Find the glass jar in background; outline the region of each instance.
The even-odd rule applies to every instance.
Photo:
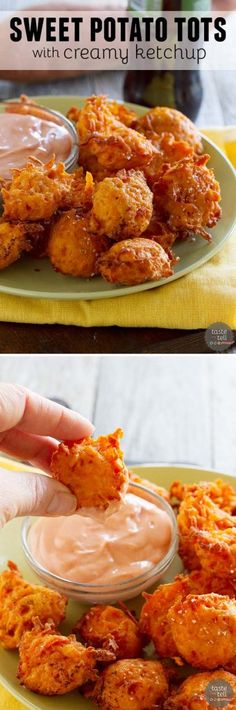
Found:
[[[199,111],[202,102],[203,92],[200,70],[186,70],[182,71],[178,70],[143,70],[131,70],[126,72],[124,84],[124,97],[126,101],[150,107],[161,106],[166,106],[178,109],[188,116],[191,120],[195,120]],[[211,0],[130,0],[128,8],[130,12],[155,11],[171,11],[175,12],[183,10],[190,12],[211,11]]]

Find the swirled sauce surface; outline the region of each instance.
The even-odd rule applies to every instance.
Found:
[[[33,156],[45,163],[55,154],[56,162],[65,161],[68,157],[72,148],[72,139],[70,133],[63,124],[59,125],[50,121],[44,120],[31,115],[25,115],[17,113],[6,113],[0,114],[0,177],[6,179],[11,178],[11,170],[14,168],[22,168],[26,163],[29,157]]]
[[[28,541],[31,552],[36,561],[51,572],[66,579],[82,583],[112,584],[133,578],[148,571],[155,564],[159,563],[167,553],[171,543],[173,528],[168,513],[149,501],[128,492],[118,509],[111,515],[103,519],[96,517],[86,517],[76,514],[68,517],[40,518],[31,527]]]

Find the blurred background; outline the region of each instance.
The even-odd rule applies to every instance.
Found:
[[[0,356],[0,381],[17,382],[46,396],[63,400],[93,421],[96,427],[96,435],[110,432],[119,426],[123,427],[125,434],[123,445],[127,462],[138,463],[146,462],[188,463],[236,474],[236,372],[234,359],[226,355],[210,356],[99,356],[40,356]]]

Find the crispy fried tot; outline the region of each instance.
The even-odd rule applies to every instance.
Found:
[[[32,158],[23,169],[16,169],[12,171],[12,179],[4,182],[2,190],[4,209],[4,218],[10,221],[30,222],[34,222],[42,220],[49,220],[57,210],[72,207],[80,207],[86,210],[91,206],[93,193],[93,178],[89,173],[84,177],[82,169],[78,169],[75,173],[70,174],[65,171],[63,163],[54,164],[54,158],[46,164],[44,164],[35,158]]]
[[[234,516],[236,512],[236,492],[231,485],[219,479],[214,480],[216,481],[201,481],[195,484],[183,484],[179,481],[174,481],[171,486],[170,491],[170,498],[177,498],[180,502],[183,500],[187,493],[196,494],[197,495],[199,489],[206,493],[216,505],[223,510],[224,510]]]
[[[112,178],[106,178],[96,185],[90,223],[91,231],[102,235],[106,235],[113,239],[122,239],[130,237],[139,237],[145,230],[148,226],[152,215],[152,203],[153,197],[142,172],[133,170],[128,171],[124,170],[118,172],[116,176]]]
[[[235,517],[219,507],[207,493],[207,487],[202,487],[198,486],[192,490],[186,493],[179,509],[178,518],[179,534],[180,538],[179,553],[182,558],[185,565],[188,569],[193,569],[198,567],[202,567],[223,578],[229,578],[236,584],[236,532]],[[218,495],[219,501],[219,489],[216,488],[214,495]],[[234,506],[234,497],[231,498]]]
[[[8,563],[9,569],[0,574],[0,645],[8,649],[14,649],[18,647],[23,633],[33,627],[33,620],[36,615],[43,623],[52,620],[57,626],[64,620],[67,600],[59,593],[42,586],[30,584],[23,579],[17,567],[13,562]]]
[[[109,103],[103,96],[92,96],[87,99],[81,110],[77,114],[74,108],[68,113],[69,119],[76,118],[76,125],[79,137],[80,145],[80,163],[95,176],[100,170],[117,171],[121,169],[140,168],[149,162],[154,153],[154,149],[150,141],[136,131],[121,122],[110,108]]]
[[[132,285],[143,283],[146,281],[157,280],[171,276],[173,272],[169,256],[159,244],[150,239],[142,238],[126,239],[115,244],[105,253],[98,259],[98,267],[101,274],[104,279],[111,283],[117,284]]]
[[[103,510],[107,509],[110,504],[116,501],[120,501],[121,497],[128,487],[128,472],[124,463],[123,454],[120,448],[120,439],[124,433],[118,428],[114,433],[106,436],[101,436],[96,439],[89,437],[78,442],[61,443],[53,454],[51,464],[51,472],[53,476],[69,487],[77,498],[78,508],[99,508]]]
[[[163,133],[167,133],[172,134],[177,141],[185,141],[193,148],[196,153],[201,153],[203,149],[201,138],[197,129],[193,123],[185,115],[173,108],[159,106],[149,111],[136,122],[135,126],[136,130],[140,131],[145,135],[150,136],[151,132],[154,137],[156,133],[159,137]]]
[[[196,233],[209,241],[211,238],[206,229],[214,227],[221,216],[220,199],[220,187],[215,178],[213,171],[206,166],[210,156],[204,155],[200,157],[188,157],[183,159],[172,165],[163,165],[161,170],[153,187],[154,197],[154,202],[159,213],[162,217],[168,223],[169,227],[179,231]]]
[[[26,231],[23,225],[19,223],[15,224],[12,224],[6,221],[0,221],[0,270],[4,269],[16,261],[20,258],[22,253],[27,247],[27,238]]]
[[[231,700],[228,696],[227,710],[235,710],[236,706],[236,679],[234,675],[226,672],[222,669],[219,669],[213,672],[198,673],[191,676],[185,680],[177,690],[173,691],[164,705],[164,710],[212,710],[216,707],[214,703],[217,698],[215,693],[215,701],[213,692],[214,684],[219,687],[221,683],[223,685],[227,683],[232,693]],[[212,702],[207,701],[212,693]],[[223,697],[221,702],[224,702]],[[220,694],[218,699],[220,701]]]
[[[121,660],[104,669],[94,687],[86,689],[84,695],[94,700],[102,710],[155,710],[161,710],[164,701],[167,696],[168,690],[168,685],[167,676],[161,664],[157,661],[137,659]]]
[[[129,109],[122,103],[121,103],[114,101],[109,101],[109,108],[113,115],[122,123],[128,127],[135,127],[135,126],[137,119],[137,115],[133,110]]]
[[[20,644],[19,653],[19,662],[17,676],[22,684],[30,690],[41,695],[61,695],[69,692],[89,681],[97,679],[96,664],[98,660],[112,660],[112,654],[107,651],[97,651],[91,647],[85,648],[81,643],[77,642],[75,635],[63,636],[57,633],[53,625],[48,624],[43,628],[36,621],[35,626],[32,631],[25,633]]]
[[[175,140],[174,136],[169,133],[165,133],[160,136],[152,133],[146,135],[155,147],[155,153],[149,164],[143,169],[147,181],[151,188],[153,188],[162,167],[166,163],[171,165],[187,157],[193,157],[194,152],[190,145],[185,140]]]
[[[79,208],[82,213],[88,212],[92,207],[94,192],[94,182],[92,174],[89,172],[84,173],[83,168],[78,168],[70,175],[71,181],[69,193],[65,197],[60,205],[60,209]]]
[[[213,593],[209,594],[195,595],[190,594],[184,600],[179,598],[170,609],[168,616],[171,630],[179,655],[194,667],[212,670],[229,662],[235,655],[236,623],[236,601],[226,596]]]
[[[160,585],[152,595],[145,593],[143,595],[146,600],[141,612],[140,623],[140,627],[141,633],[154,643],[156,651],[160,656],[167,657],[178,657],[179,653],[173,637],[169,616],[169,612],[173,605],[177,599],[182,600],[190,594],[209,594],[213,592],[223,595],[228,595],[234,599],[235,595],[234,587],[228,582],[209,574],[205,570],[193,571],[190,575],[180,575],[176,577],[174,581],[168,584]]]
[[[114,116],[119,119],[120,122],[129,127],[133,127],[137,120],[137,116],[135,112],[129,109],[122,103],[117,102],[109,100],[108,105],[109,109]],[[71,121],[76,123],[79,119],[80,109],[76,107],[71,107],[68,113],[68,117]],[[104,103],[106,101],[105,97],[100,97],[104,99]]]
[[[74,632],[79,634],[86,645],[90,645],[96,648],[103,648],[112,649],[117,659],[131,658],[135,658],[141,655],[142,649],[142,640],[137,621],[131,614],[112,606],[101,606],[93,606],[88,612],[83,615],[74,628]]]
[[[98,271],[97,261],[99,256],[105,251],[109,249],[110,242],[108,238],[91,233],[88,215],[80,216],[74,208],[58,216],[52,225],[49,238],[47,252],[54,268],[61,273],[84,278],[89,278],[95,275]]]

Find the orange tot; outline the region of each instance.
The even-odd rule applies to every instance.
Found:
[[[19,662],[17,676],[21,683],[30,690],[41,695],[62,695],[74,690],[89,681],[97,679],[96,665],[97,661],[108,662],[113,660],[113,654],[103,650],[96,650],[91,647],[86,648],[76,640],[74,634],[67,637],[58,633],[52,624],[46,624],[44,628],[36,617],[33,630],[25,633],[21,641],[19,651]]]
[[[91,233],[89,229],[89,219],[87,215],[80,216],[75,209],[71,209],[59,215],[53,222],[50,232],[48,244],[48,254],[51,262],[55,270],[63,274],[83,278],[89,278],[94,276],[98,271],[97,261],[99,256],[105,251],[109,249],[110,244],[110,240],[106,237]]]
[[[188,595],[216,594],[224,597],[225,595],[233,599],[235,598],[235,592],[233,586],[228,579],[225,583],[222,579],[210,574],[204,570],[197,570],[188,575],[178,575],[171,583],[159,585],[153,594],[144,593],[145,603],[142,609],[140,619],[140,629],[141,633],[153,642],[157,653],[163,657],[177,657],[180,655],[172,633],[171,623],[169,613],[178,599],[181,605],[183,601]]]
[[[221,668],[213,672],[205,672],[192,675],[183,682],[178,689],[173,691],[164,705],[164,710],[213,710],[214,706],[208,702],[206,693],[209,683],[213,689],[215,684],[218,685],[227,683],[232,692],[231,701],[230,698],[225,706],[226,710],[235,710],[236,696],[236,677]]]
[[[170,623],[171,631],[180,656],[194,667],[206,670],[213,670],[230,662],[235,657],[236,615],[236,601],[227,596],[222,596],[215,593],[196,595],[189,594],[185,599],[178,598],[170,610],[167,618]]]
[[[4,210],[3,215],[5,219],[14,222],[35,222],[45,220],[50,220],[57,211],[76,207],[85,212],[91,207],[94,188],[93,178],[90,172],[84,175],[82,167],[70,174],[66,171],[62,162],[55,164],[54,157],[46,164],[32,157],[23,168],[12,170],[12,179],[3,181],[2,194]]]
[[[172,265],[173,261],[165,251],[161,245],[150,239],[140,237],[138,238],[128,239],[114,243],[110,249],[99,257],[97,261],[98,267],[103,278],[110,283],[115,284],[121,284],[129,286],[143,283],[147,281],[158,280],[173,275]]]
[[[9,266],[20,258],[23,251],[27,249],[27,244],[26,233],[23,225],[19,223],[12,224],[6,221],[2,221],[0,224],[0,270],[4,269]]]
[[[45,587],[38,585],[32,585],[23,579],[17,567],[13,562],[8,562],[9,569],[3,572],[0,576],[0,645],[7,649],[14,649],[18,648],[21,638],[25,631],[29,631],[33,628],[35,616],[39,618],[40,622],[45,623],[50,620],[57,626],[64,620],[67,601],[60,593]]]
[[[67,486],[77,498],[78,508],[97,508],[105,511],[111,503],[119,501],[128,488],[129,476],[123,458],[123,453],[120,448],[120,439],[124,433],[121,429],[117,429],[114,433],[106,436],[101,436],[96,439],[89,437],[77,442],[65,442],[60,444],[52,457],[51,466],[51,472],[53,476]]]
[[[159,661],[138,658],[134,659],[124,659],[111,664],[103,670],[94,686],[89,685],[84,691],[84,696],[98,703],[98,707],[104,710],[155,710],[161,710],[164,706],[164,702],[168,694],[168,681],[167,672]]]
[[[117,659],[130,658],[135,658],[140,656],[142,652],[142,638],[139,629],[138,623],[130,612],[111,606],[99,605],[91,608],[88,612],[83,615],[74,628],[74,632],[79,634],[85,644],[97,648],[112,649]]]

